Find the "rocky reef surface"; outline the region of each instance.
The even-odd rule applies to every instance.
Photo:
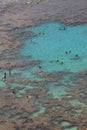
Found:
[[[78,130],[87,130],[87,71],[85,70],[77,73],[63,72],[55,72],[51,73],[45,72],[39,70],[39,71],[33,73],[33,75],[38,77],[41,79],[39,80],[23,78],[21,73],[14,73],[8,76],[7,76],[6,80],[2,81],[3,83],[0,89],[0,130],[45,130],[69,130],[73,129]],[[35,66],[40,66],[41,61],[36,60],[32,60],[31,56],[26,57],[19,54],[19,47],[23,45],[19,40],[20,35],[22,35],[24,40],[28,37],[33,37],[36,35],[31,32],[25,32],[21,29],[24,27],[29,27],[46,22],[50,21],[57,21],[65,24],[69,24],[74,25],[87,23],[87,0],[76,0],[72,1],[68,0],[15,0],[0,0],[0,71],[2,72],[7,71],[11,68],[13,70],[16,68],[23,68]],[[51,84],[55,84],[55,87],[59,87],[60,84],[62,84],[66,87],[67,94],[61,96],[61,100],[53,97],[53,95],[49,93],[49,88]],[[21,32],[15,35],[12,32],[18,31],[20,28]],[[67,84],[63,84],[65,79],[66,76],[68,76]],[[31,89],[26,88],[27,84],[29,86],[33,86],[33,88]],[[16,84],[15,86],[12,86],[12,82]],[[73,103],[76,101],[76,104]],[[42,108],[42,113],[41,111]]]

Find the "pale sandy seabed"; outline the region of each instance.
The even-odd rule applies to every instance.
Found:
[[[87,99],[86,101],[87,95],[87,71],[83,70],[83,71],[73,74],[68,72],[64,73],[62,72],[48,73],[40,72],[42,73],[37,73],[35,74],[43,79],[40,81],[18,78],[16,76],[8,77],[4,88],[0,87],[0,130],[56,130],[64,130],[74,128],[78,130],[86,130],[87,126],[87,106],[84,107],[84,109],[79,106],[72,106],[69,102],[68,104],[68,100],[79,99],[80,103],[82,103],[87,104]],[[22,61],[28,57],[21,57],[19,54],[18,49],[21,45],[21,44],[14,36],[12,32],[20,28],[34,26],[34,25],[46,22],[52,22],[54,21],[66,24],[73,24],[71,25],[82,24],[87,23],[87,1],[85,0],[71,0],[73,1],[67,0],[36,0],[38,1],[32,0],[33,1],[25,0],[27,1],[21,0],[17,1],[17,0],[12,1],[10,0],[4,0],[2,1],[0,0],[0,68],[2,72],[5,68],[7,71],[9,67],[13,68],[20,67],[18,68],[23,67],[38,65],[40,64],[40,61],[29,61],[31,62],[24,61],[26,62]],[[74,83],[75,87],[71,87],[67,89],[68,94],[64,95],[61,100],[55,99],[53,99],[46,88],[46,86],[50,83],[55,82],[57,86],[59,80],[64,78],[62,77],[67,75],[72,76],[72,82]],[[30,84],[34,86],[39,86],[41,87],[35,89],[29,90],[23,93],[20,98],[17,97],[17,93],[19,90],[23,90],[24,88],[18,86],[18,87],[11,89],[11,86],[9,86],[10,81],[19,84],[27,85]],[[39,111],[40,107],[41,106],[36,104],[40,104],[44,107],[45,107],[45,112],[41,114],[38,116],[33,116],[33,113]],[[62,123],[69,123],[71,124],[67,126],[63,126]],[[18,60],[22,58],[22,59],[19,63]],[[30,35],[34,35],[32,34],[30,33]],[[80,78],[82,78],[81,82]]]

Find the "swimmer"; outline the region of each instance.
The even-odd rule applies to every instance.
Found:
[[[54,62],[52,61],[51,59],[50,63]]]
[[[62,27],[60,27],[59,30],[66,30],[66,27],[64,26]]]
[[[63,65],[63,61],[59,63],[61,64],[62,65]]]
[[[44,33],[43,31],[42,35],[46,34]]]
[[[39,32],[39,35],[42,36],[46,33],[43,32]]]
[[[81,57],[77,54],[72,58],[70,59],[73,60],[79,60],[80,58]]]
[[[63,30],[66,30],[65,26],[64,25]]]
[[[59,60],[56,60],[56,62],[59,62]]]
[[[39,66],[39,69],[41,69],[41,66]]]
[[[75,56],[76,59],[80,59],[80,57],[77,53]]]
[[[71,50],[69,50],[69,55],[71,52]]]
[[[6,81],[6,74],[7,76],[6,71],[2,77],[3,81]]]
[[[41,32],[39,32],[39,35],[41,35]]]
[[[79,57],[78,53],[77,55],[76,53],[75,57]]]
[[[6,75],[7,75],[5,71],[4,75],[4,79],[6,79]]]
[[[66,54],[68,54],[68,51],[66,51]]]
[[[66,54],[70,54],[71,52],[71,50],[67,51],[66,50]]]

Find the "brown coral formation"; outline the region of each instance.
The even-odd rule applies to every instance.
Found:
[[[0,115],[2,115],[0,123],[1,127],[5,128],[10,128],[10,126],[12,130],[16,129],[25,130],[29,129],[32,130],[40,129],[42,130],[46,129],[47,130],[55,130],[60,129],[58,130],[66,129],[70,129],[74,128],[80,130],[85,130],[87,126],[86,127],[87,117],[86,119],[87,104],[86,100],[84,100],[85,95],[86,97],[86,88],[84,83],[84,79],[83,77],[81,83],[79,83],[72,87],[66,87],[66,91],[69,93],[62,96],[61,100],[53,98],[53,96],[52,95],[48,93],[49,89],[49,85],[51,82],[50,76],[48,73],[48,79],[50,79],[48,83],[42,87],[40,85],[40,87],[27,90],[26,89],[23,93],[22,92],[20,97],[17,97],[17,95],[18,91],[22,90],[26,87],[25,86],[20,87],[20,84],[18,87],[14,88],[9,87],[1,88],[0,91]],[[64,75],[56,81],[55,82],[61,81],[59,80],[61,79],[63,81],[66,74]],[[42,79],[45,83],[47,73],[45,74],[44,72],[44,81],[42,77]],[[73,78],[79,79],[78,76],[78,74],[71,75],[75,77]],[[71,100],[72,101],[76,101],[77,99],[77,103],[76,105],[72,104]],[[45,110],[40,113],[38,113],[42,107]],[[63,125],[64,122],[69,123],[69,125]],[[39,86],[39,82],[38,80],[38,85],[36,86]],[[35,113],[37,113],[36,116],[35,115],[34,117]],[[36,81],[31,81],[34,82]]]
[[[7,75],[6,80],[4,81],[0,79],[3,83],[0,89],[0,130],[7,130],[5,129],[12,130],[59,130],[72,129],[72,128],[80,130],[87,130],[87,71],[82,71],[77,73],[63,72],[64,71],[51,73],[47,72],[43,72],[43,70],[39,70],[39,72],[37,68],[37,71],[31,73],[35,78],[31,79],[22,77],[22,72],[11,73],[11,75]],[[74,1],[66,0],[68,1],[60,0],[62,1],[54,0],[33,0],[29,1],[25,0],[14,1],[8,0],[0,1],[0,69],[3,74],[4,71],[9,71],[9,67],[13,72],[15,68],[24,69],[28,67],[35,67],[40,68],[41,61],[36,60],[32,61],[32,56],[21,56],[18,49],[23,44],[19,41],[21,35],[23,40],[28,37],[30,38],[36,36],[33,32],[25,31],[24,32],[23,28],[33,26],[41,23],[45,21],[57,21],[68,24],[76,24],[87,23],[87,7],[86,9],[87,1],[85,0],[81,1],[76,0]],[[67,93],[61,96],[61,99],[52,97],[54,96],[49,92],[50,84],[57,88],[63,85]],[[39,80],[34,79],[38,76]],[[67,75],[67,80],[65,79]],[[31,89],[29,88],[31,85]]]

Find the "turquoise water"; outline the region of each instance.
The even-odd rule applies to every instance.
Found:
[[[70,122],[66,121],[62,121],[61,123],[61,127],[62,126],[64,130],[77,130],[79,128],[76,126],[72,126]],[[72,128],[67,128],[70,127]]]
[[[39,81],[44,80],[41,78],[34,74],[35,73],[40,71],[51,72],[63,70],[64,72],[65,70],[73,72],[78,72],[78,71],[87,69],[87,62],[86,58],[87,54],[87,30],[87,25],[67,26],[57,23],[46,23],[41,25],[29,28],[25,28],[22,30],[27,31],[31,31],[35,33],[37,35],[33,37],[22,41],[23,42],[23,46],[19,49],[20,55],[25,56],[31,55],[31,58],[27,59],[26,60],[26,61],[39,60],[41,61],[40,67],[41,65],[41,69],[39,69],[39,65],[32,66],[28,66],[21,68],[16,68],[12,70],[12,75],[16,75],[14,76],[20,78],[28,79],[32,81]],[[50,84],[48,88],[49,89],[49,93],[51,93],[55,99],[56,98],[61,99],[62,95],[63,95],[67,94],[66,89],[66,88],[70,86],[74,86],[74,85],[70,77],[64,76],[65,79],[61,79],[61,85],[56,86],[52,84]],[[13,83],[9,83],[12,89],[13,89],[16,87],[24,87],[25,85],[25,88],[17,92],[23,93],[25,90],[29,89],[33,89],[31,88],[35,87],[30,84],[23,85],[19,83],[11,82]],[[0,87],[7,85],[2,81],[2,79],[1,77],[0,81]],[[0,76],[2,77],[3,74],[3,70],[1,73],[0,71]],[[78,54],[78,57],[74,56]],[[65,53],[68,52],[68,54]],[[21,61],[21,59],[18,60]]]
[[[63,86],[56,87],[53,86],[49,87],[49,93],[51,93],[55,99],[56,98],[61,99],[62,96],[68,93],[66,91],[66,88]]]
[[[23,41],[24,45],[20,50],[21,54],[25,56],[30,55],[32,56],[32,59],[37,60],[41,60],[42,69],[45,71],[52,71],[63,70],[67,70],[72,72],[76,72],[85,69],[87,69],[87,59],[86,61],[87,53],[87,25],[68,26],[65,26],[61,24],[55,23],[47,23],[42,25],[30,28],[25,29],[25,30],[34,32],[37,36],[27,40]],[[69,53],[69,50],[70,51],[72,52]],[[65,54],[68,52],[69,54]],[[78,55],[78,57],[75,56]]]
[[[41,25],[29,28],[25,28],[21,30],[22,31],[32,31],[37,36],[22,41],[24,45],[19,49],[20,55],[25,56],[23,57],[31,55],[31,58],[25,58],[26,61],[38,60],[42,61],[40,65],[31,66],[27,66],[22,68],[16,68],[12,70],[12,75],[17,78],[18,77],[19,78],[28,79],[32,81],[39,81],[44,80],[38,76],[33,74],[35,73],[39,73],[39,71],[51,72],[63,70],[67,70],[72,72],[76,72],[87,68],[86,64],[87,64],[86,56],[87,54],[86,49],[87,51],[87,42],[86,44],[87,36],[86,38],[87,32],[87,25],[70,26],[66,26],[62,24],[54,23],[46,23]],[[49,90],[48,94],[52,94],[53,97],[61,100],[62,96],[66,94],[67,94],[66,89],[68,87],[71,85],[73,86],[73,84],[71,80],[66,75],[63,80],[61,78],[60,85],[56,86],[54,84],[50,84],[48,88]],[[15,95],[20,96],[21,96],[22,93],[28,89],[31,89],[35,87],[30,84],[28,84],[24,85],[20,83],[11,82],[9,84],[12,90],[17,87],[24,87],[24,89],[19,90],[17,94]],[[2,81],[2,77],[1,79],[0,84],[1,86],[5,86],[6,84]],[[21,32],[20,31],[19,29],[16,33],[15,31],[14,34],[17,33]],[[77,54],[79,55],[79,58],[74,56]],[[67,54],[65,53],[68,52],[71,51],[71,53]],[[22,58],[17,61],[21,62]],[[3,74],[3,72],[1,72],[0,75],[2,76]],[[41,69],[39,69],[39,66],[41,66]]]
[[[20,55],[25,56],[31,55],[31,59],[26,59],[26,61],[40,60],[41,61],[40,65],[33,65],[22,67],[16,67],[12,70],[12,74],[13,78],[26,79],[33,82],[37,82],[38,80],[38,84],[37,86],[33,86],[33,84],[23,84],[19,82],[16,83],[13,79],[13,82],[5,83],[4,83],[1,77],[0,81],[0,87],[4,86],[5,87],[6,85],[10,86],[11,90],[11,91],[16,89],[14,88],[19,88],[16,92],[16,97],[21,97],[24,92],[30,89],[40,87],[39,82],[40,81],[44,81],[45,79],[41,77],[38,76],[37,73],[42,72],[57,72],[62,70],[62,73],[68,71],[72,73],[68,74],[64,74],[62,78],[59,79],[59,80],[52,83],[51,81],[46,85],[49,94],[54,98],[56,98],[61,101],[63,96],[67,94],[68,94],[67,89],[67,88],[75,86],[73,82],[73,77],[75,73],[81,70],[86,70],[87,68],[87,59],[86,61],[87,53],[87,25],[67,26],[61,24],[55,23],[46,23],[41,25],[29,28],[24,28],[24,30],[30,31],[34,32],[37,36],[21,41],[23,42],[23,46],[19,49]],[[70,100],[66,102],[70,103],[73,106],[78,106],[85,107],[84,104],[80,103],[78,99],[70,99]],[[45,112],[45,107],[42,106],[44,105],[37,104],[39,108],[39,110],[32,115],[35,117]],[[66,124],[69,122],[63,122],[62,125],[66,129],[68,130],[68,126],[70,124]],[[69,129],[76,130],[77,130],[77,126],[73,126],[73,127]],[[0,72],[0,76],[2,77],[2,76],[4,72],[5,71]],[[21,59],[19,59],[19,62],[21,62]],[[6,71],[8,75],[8,71],[6,69]],[[41,66],[41,68],[38,67]]]
[[[4,81],[3,83],[3,79],[2,76],[3,78],[3,73],[7,71],[2,71],[4,70],[0,71],[0,87],[5,87],[6,85]]]
[[[24,31],[32,31],[32,32],[37,35],[33,37],[26,40],[23,40],[23,45],[19,51],[22,56],[26,56],[31,55],[31,60],[40,60],[41,62],[40,67],[41,65],[41,71],[47,72],[64,71],[69,71],[73,73],[83,70],[86,70],[87,68],[87,59],[86,61],[87,53],[87,24],[83,25],[70,26],[66,26],[62,24],[56,23],[46,23],[41,25],[29,28],[24,28]],[[65,76],[65,79],[62,79],[61,82],[62,84],[58,86],[51,84],[48,86],[49,92],[48,92],[50,95],[51,93],[54,98],[58,98],[60,101],[62,96],[67,94],[66,89],[66,88],[70,86],[74,86],[74,85],[70,77]],[[23,73],[23,77],[39,80],[41,80],[38,78],[34,76],[36,75],[32,75],[32,72],[39,71],[38,66],[35,66],[24,70]],[[74,106],[81,104],[76,100],[71,101],[70,99],[70,103]]]

